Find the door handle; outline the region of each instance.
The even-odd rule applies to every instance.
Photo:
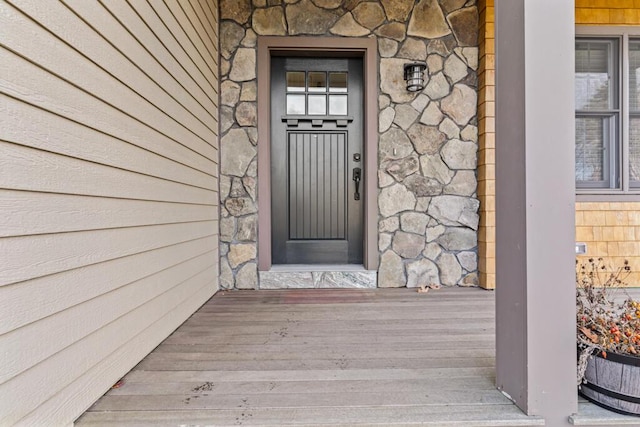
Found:
[[[353,170],[352,178],[355,183],[355,189],[354,200],[360,200],[359,185],[360,185],[361,177],[361,168],[356,167]]]

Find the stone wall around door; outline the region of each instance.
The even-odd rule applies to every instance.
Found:
[[[254,289],[258,287],[257,260],[257,120],[256,45],[258,36],[296,36],[373,37],[378,42],[379,65],[378,223],[380,260],[378,287],[415,287],[432,284],[474,286],[478,284],[478,227],[477,166],[478,136],[477,117],[478,13],[475,0],[220,0],[220,132],[221,136],[220,193],[221,288]],[[426,62],[425,89],[416,93],[406,92],[402,66],[413,61]]]

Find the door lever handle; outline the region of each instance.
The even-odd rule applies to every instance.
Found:
[[[353,169],[353,173],[352,178],[355,183],[355,189],[354,200],[360,200],[359,185],[360,185],[361,177],[361,168],[357,167]]]

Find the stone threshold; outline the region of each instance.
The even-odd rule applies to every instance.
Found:
[[[580,398],[579,400],[578,413],[569,417],[569,422],[573,425],[597,427],[612,426],[640,426],[640,417],[622,415],[608,410]]]
[[[259,289],[327,289],[331,288],[372,289],[377,288],[377,270],[367,270],[361,265],[349,264],[331,265],[317,264],[319,265],[298,264],[294,265],[275,265],[268,271],[259,271]]]

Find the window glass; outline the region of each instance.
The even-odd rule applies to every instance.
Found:
[[[329,95],[329,115],[348,115],[347,108],[347,95]]]
[[[309,92],[326,92],[326,73],[322,72],[309,72],[308,77],[308,82]]]
[[[287,91],[292,92],[301,92],[305,91],[305,72],[286,72],[287,87]]]
[[[629,132],[629,159],[630,181],[633,186],[640,186],[640,117],[631,117],[629,124],[630,127]]]
[[[286,108],[287,114],[292,115],[305,115],[305,94],[297,95],[287,94],[286,99]]]
[[[607,120],[599,117],[581,117],[576,119],[576,145],[575,149],[576,161],[576,167],[575,174],[577,182],[602,182],[606,180],[608,142],[608,129]]]
[[[326,115],[326,95],[308,95],[308,115]]]
[[[640,112],[640,41],[634,40],[630,41],[629,50],[629,107],[632,112]]]
[[[617,75],[615,66],[616,62],[617,40],[592,41],[594,40],[576,42],[575,63],[575,98],[577,110],[605,110],[617,108],[617,98],[616,83]]]
[[[329,92],[347,92],[347,73],[343,72],[333,72],[329,74]]]

